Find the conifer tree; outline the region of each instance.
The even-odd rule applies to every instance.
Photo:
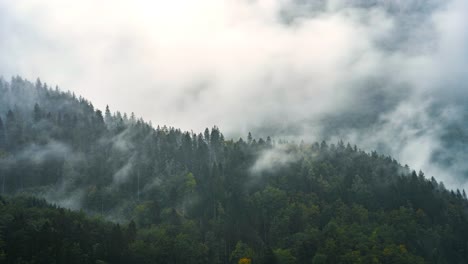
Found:
[[[5,135],[6,137],[5,133],[6,133],[2,118],[0,116],[0,150],[5,148],[6,140]]]

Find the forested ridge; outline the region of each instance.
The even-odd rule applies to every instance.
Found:
[[[165,126],[154,126],[134,116],[112,111],[108,107],[102,112],[85,99],[49,86],[38,80],[34,83],[15,76],[9,83],[0,79],[0,174],[2,198],[0,202],[0,263],[468,263],[468,234],[467,199],[464,190],[448,190],[439,182],[400,164],[392,158],[373,152],[369,153],[343,142],[294,143],[252,137],[249,133],[245,139],[226,139],[217,127],[196,133]]]

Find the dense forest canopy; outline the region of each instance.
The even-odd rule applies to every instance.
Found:
[[[468,263],[468,237],[467,198],[464,190],[447,190],[442,183],[400,164],[393,158],[362,150],[344,142],[293,143],[267,138],[254,138],[250,133],[243,139],[226,139],[217,127],[197,133],[164,126],[154,126],[131,114],[96,109],[85,99],[38,81],[33,83],[16,76],[9,82],[0,79],[0,181],[2,198],[0,202],[0,262],[8,263]],[[62,209],[58,206],[81,211],[77,212]]]

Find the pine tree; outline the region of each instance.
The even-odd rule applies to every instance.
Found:
[[[108,124],[110,124],[112,120],[112,116],[108,105],[106,107],[104,120],[106,124],[110,125]]]
[[[6,145],[9,147],[16,147],[17,143],[19,143],[19,139],[20,135],[19,127],[17,123],[15,115],[10,109],[7,113],[5,125],[5,131]]]
[[[36,103],[34,106],[34,120],[35,122],[39,122],[42,118],[42,115],[43,117],[42,111],[38,104]]]
[[[137,230],[135,222],[132,220],[131,220],[128,226],[126,231],[126,235],[127,243],[131,243],[131,242],[135,241],[137,233]]]
[[[204,132],[204,140],[205,140],[208,145],[210,141],[210,133],[208,128],[206,128]]]
[[[43,88],[42,82],[41,81],[39,77],[38,79],[37,77],[35,86],[38,90],[39,89]]]
[[[5,133],[5,128],[2,120],[0,116],[0,149],[1,149],[5,148],[6,140],[5,135],[6,131]]]
[[[96,110],[95,117],[96,115],[96,121],[98,125],[100,125],[104,123],[104,119],[102,115],[102,111],[100,110]]]

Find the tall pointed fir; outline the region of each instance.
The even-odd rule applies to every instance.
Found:
[[[6,134],[5,129],[2,118],[0,116],[0,150],[4,149],[5,148],[6,140],[5,135],[6,137],[5,132]]]

